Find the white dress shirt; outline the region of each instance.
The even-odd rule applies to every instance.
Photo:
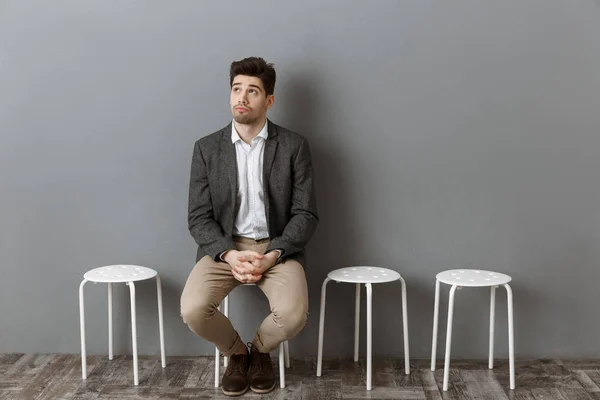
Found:
[[[236,200],[237,212],[235,218],[233,235],[240,236],[257,240],[268,238],[269,234],[267,223],[263,185],[263,165],[265,142],[268,137],[267,121],[257,136],[253,138],[250,144],[244,142],[236,131],[234,122],[232,125],[231,139],[235,146],[238,172],[237,178],[238,188]]]
[[[268,238],[269,234],[266,217],[263,184],[263,166],[265,142],[268,137],[268,123],[267,121],[257,136],[248,144],[242,140],[235,128],[236,123],[232,122],[231,139],[235,146],[236,153],[238,190],[236,197],[237,212],[235,217],[233,233],[235,235],[258,240]],[[281,249],[274,249],[278,254],[278,263],[283,253]],[[223,261],[226,250],[218,256]]]

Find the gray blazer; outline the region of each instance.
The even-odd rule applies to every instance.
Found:
[[[308,143],[304,137],[268,121],[268,138],[265,143],[263,167],[263,180],[267,223],[271,240],[267,250],[282,249],[283,253],[281,259],[292,258],[304,265],[304,248],[315,230],[318,223],[311,159]],[[237,207],[236,203],[238,187],[235,145],[231,142],[231,123],[224,128],[198,140],[195,144],[191,167],[188,213],[188,223],[191,234],[198,245],[197,261],[206,255],[216,260],[221,252],[235,247],[232,239],[232,235]]]

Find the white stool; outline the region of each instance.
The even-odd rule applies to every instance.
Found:
[[[86,360],[85,323],[84,300],[84,286],[88,281],[104,283],[108,283],[108,336],[109,360],[113,359],[112,305],[112,283],[125,283],[129,286],[130,292],[132,335],[133,359],[134,385],[138,385],[138,365],[137,342],[136,319],[135,281],[141,281],[156,277],[157,291],[161,358],[162,368],[166,367],[164,344],[163,313],[162,304],[162,290],[160,277],[156,271],[146,267],[134,265],[112,265],[93,269],[85,273],[79,288],[80,322],[82,369],[82,379],[87,379]]]
[[[443,387],[443,391],[448,391],[448,386],[452,331],[454,300],[455,290],[464,287],[491,287],[490,310],[489,364],[489,369],[493,369],[494,331],[495,297],[495,291],[498,286],[503,285],[507,291],[508,311],[509,360],[510,382],[510,389],[515,389],[514,364],[514,343],[513,320],[513,298],[511,288],[508,283],[513,279],[507,275],[490,271],[463,269],[457,270],[450,270],[439,273],[436,277],[434,314],[432,348],[431,371],[435,371],[435,366],[439,309],[439,300],[440,282],[453,286],[450,288],[449,298],[446,343]]]
[[[330,272],[322,285],[318,345],[317,376],[321,377],[322,371],[322,362],[324,327],[325,306],[326,300],[326,287],[329,281],[333,280],[337,283],[343,282],[356,284],[355,311],[354,362],[358,362],[359,342],[360,300],[360,290],[361,284],[365,284],[367,296],[367,390],[372,390],[372,284],[389,282],[400,280],[402,288],[403,333],[404,339],[405,373],[410,374],[408,330],[407,311],[406,288],[405,282],[398,272],[389,269],[369,266],[356,266],[339,269]]]
[[[285,368],[290,368],[289,348],[289,344],[287,340],[280,344],[279,349],[279,368],[280,384],[280,388],[285,388]],[[219,387],[220,365],[220,351],[215,346],[215,387]],[[223,314],[227,317],[229,317],[229,296],[226,296],[222,304],[223,308]],[[228,363],[228,357],[224,357],[224,367],[227,367]],[[254,284],[244,284],[240,286],[257,286]]]

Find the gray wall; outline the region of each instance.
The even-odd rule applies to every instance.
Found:
[[[600,316],[597,312],[600,251],[600,10],[598,1],[517,0],[489,2],[469,1],[286,2],[270,1],[241,2],[62,0],[57,2],[16,0],[0,2],[0,352],[79,352],[77,288],[84,270],[111,263],[139,263],[159,270],[164,282],[167,354],[211,354],[213,348],[189,331],[179,318],[178,298],[194,262],[195,245],[187,230],[187,192],[193,141],[228,124],[228,68],[230,61],[257,54],[276,64],[279,77],[272,120],[308,136],[314,157],[321,223],[309,249],[310,318],[306,329],[290,344],[294,356],[316,354],[320,285],[329,270],[351,264],[373,264],[401,271],[407,281],[412,356],[429,356],[435,273],[450,268],[483,268],[508,273],[514,278],[516,357],[600,357]],[[453,354],[466,357],[487,357],[488,291],[464,290],[457,293]],[[374,352],[379,355],[402,355],[399,285],[390,284],[374,287]],[[353,285],[330,285],[325,355],[352,354]],[[267,303],[258,289],[244,288],[233,293],[232,318],[247,341],[267,310]],[[106,286],[87,285],[88,349],[93,354],[106,352]],[[157,355],[156,299],[152,283],[139,283],[139,352]],[[115,292],[116,351],[130,352],[128,296],[124,285]],[[505,293],[500,292],[497,302],[497,349],[499,357],[507,357]],[[444,338],[446,295],[443,291],[440,344]]]

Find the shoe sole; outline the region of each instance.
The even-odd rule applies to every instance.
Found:
[[[233,392],[227,391],[222,388],[222,392],[226,395],[232,397],[242,396],[244,394],[248,391],[249,387],[248,385],[246,388],[241,391]]]
[[[276,385],[276,383],[274,383],[272,387],[267,389],[258,389],[251,386],[250,387],[251,391],[258,394],[264,394],[269,393],[275,389]]]

